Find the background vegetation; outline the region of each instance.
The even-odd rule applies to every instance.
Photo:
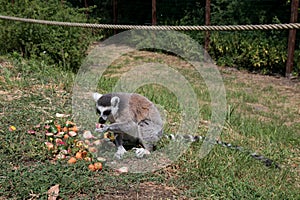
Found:
[[[93,41],[106,38],[111,35],[114,31],[72,28],[21,23],[17,22],[0,20],[0,35],[1,55],[16,52],[27,58],[40,58],[51,64],[55,63],[66,68],[77,70],[89,44]],[[263,73],[271,73],[284,74],[287,55],[288,30],[275,31],[248,31],[226,32],[211,32],[211,44],[209,52],[213,59],[220,65],[247,69],[253,71],[259,71]],[[40,19],[61,21],[80,22],[114,23],[112,0],[97,0],[63,1],[56,0],[44,1],[14,1],[14,5],[11,1],[0,0],[1,6],[0,11],[1,15],[8,15]],[[211,21],[212,25],[253,24],[288,23],[290,18],[290,0],[284,0],[277,1],[261,0],[241,1],[237,0],[216,0],[211,2]],[[157,2],[157,15],[158,25],[204,25],[204,14],[205,0],[198,1],[194,0],[163,0]],[[151,24],[151,1],[118,1],[118,7],[117,24],[137,24],[147,25]],[[296,75],[300,70],[300,44],[298,31],[296,45],[294,71]],[[197,31],[187,31],[188,34],[202,44],[204,40],[204,33]]]
[[[9,21],[0,21],[1,25],[0,30],[0,43],[1,47],[0,52],[2,55],[16,53],[20,54],[23,58],[39,59],[49,64],[55,64],[64,68],[75,70],[79,67],[82,60],[86,55],[86,52],[91,42],[97,38],[102,37],[101,31],[97,30],[75,28],[55,26],[49,26],[27,23]],[[32,0],[34,1],[15,1],[14,4],[8,1],[0,0],[1,5],[0,12],[3,15],[14,16],[39,19],[68,22],[86,22],[88,21],[84,13],[85,9],[73,8],[67,3],[62,4],[61,1],[54,0],[44,1]]]

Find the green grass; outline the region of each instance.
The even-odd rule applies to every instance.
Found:
[[[248,81],[231,72],[224,73],[224,80],[227,93],[228,109],[227,122],[221,136],[222,140],[253,150],[269,157],[274,160],[282,166],[281,170],[266,167],[259,162],[239,152],[217,146],[203,159],[197,158],[201,143],[195,143],[174,163],[170,166],[153,173],[116,175],[114,171],[105,166],[102,172],[89,172],[86,162],[78,162],[74,165],[70,165],[63,161],[53,163],[49,157],[43,143],[45,138],[41,135],[30,135],[26,132],[36,125],[54,117],[56,112],[63,113],[71,113],[72,86],[75,75],[70,72],[61,70],[53,66],[47,66],[42,63],[17,59],[0,58],[0,69],[0,164],[0,199],[47,199],[47,192],[55,183],[60,185],[59,197],[63,199],[86,199],[108,197],[112,198],[122,194],[131,199],[138,196],[150,199],[172,199],[168,192],[155,192],[153,184],[158,185],[160,191],[169,191],[168,188],[174,188],[179,199],[185,198],[206,199],[299,199],[299,163],[300,128],[297,122],[300,113],[294,107],[299,106],[299,102],[293,102],[293,105],[286,107],[290,100],[291,95],[283,92],[275,83],[271,86],[264,83]],[[167,123],[164,129],[168,132],[176,131],[180,119],[178,103],[175,96],[165,88],[154,85],[148,85],[138,89],[139,93],[144,94],[156,103],[162,105],[167,113]],[[210,98],[205,84],[194,75],[193,69],[189,68],[180,69],[180,61],[174,57],[155,54],[160,62],[173,63],[189,81],[196,92],[199,99],[199,103],[201,120],[210,121]],[[110,92],[119,76],[110,77],[111,74],[118,74],[118,70],[127,69],[134,61],[141,62],[142,58],[138,55],[129,55],[123,60],[118,61],[106,74],[100,81],[99,92]],[[205,135],[207,128],[203,123],[196,133]],[[18,130],[12,132],[7,129],[13,124]],[[153,62],[155,59],[145,58],[145,62]],[[148,184],[148,189],[144,190],[141,184]],[[143,56],[148,54],[143,51]]]

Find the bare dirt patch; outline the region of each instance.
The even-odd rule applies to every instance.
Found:
[[[290,96],[294,103],[300,103],[299,96],[300,98],[300,79],[296,79],[290,80],[286,78],[282,77],[277,77],[273,76],[263,75],[255,73],[250,73],[246,71],[241,71],[230,68],[228,68],[220,67],[220,71],[223,72],[223,76],[226,78],[227,77],[235,78],[235,81],[241,83],[245,83],[248,85],[253,86],[253,88],[260,88],[267,89],[268,87],[272,87],[278,91],[281,94],[287,95],[289,98]]]
[[[245,91],[250,95],[254,95],[258,96],[258,103],[245,103],[249,106],[256,112],[267,112],[280,118],[288,126],[293,125],[299,123],[300,115],[300,79],[296,79],[290,80],[284,77],[277,77],[265,75],[250,73],[246,71],[240,71],[230,68],[220,68],[220,70],[223,75],[224,79],[229,79],[237,85],[243,85],[242,88],[249,88]],[[235,90],[237,89],[227,84],[227,88]]]
[[[181,195],[182,192],[177,189],[178,188],[168,186],[164,184],[160,184],[153,182],[144,182],[137,185],[129,185],[129,187],[116,189],[117,188],[111,188],[113,189],[109,190],[104,194],[100,196],[101,199],[106,200],[116,199],[117,200],[126,199],[139,200],[168,199],[183,199],[181,200],[188,199],[188,198]]]

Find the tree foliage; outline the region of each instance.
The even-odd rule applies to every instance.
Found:
[[[273,30],[271,31],[220,31],[211,32],[211,44],[209,52],[215,61],[220,65],[235,67],[258,71],[265,73],[280,73],[284,75],[286,59],[287,61],[288,30]],[[211,25],[231,25],[258,24],[289,23],[290,15],[290,2],[285,0],[274,1],[264,0],[253,0],[249,1],[231,0],[215,0],[211,2]],[[188,25],[204,25],[205,7],[205,0],[196,2],[192,8],[184,11],[186,15],[173,24]],[[300,33],[298,32],[294,64],[294,72],[300,72]],[[189,31],[188,34],[202,44],[204,40],[204,33],[197,31]]]
[[[15,1],[14,5],[9,1],[0,0],[0,14],[40,19],[75,22],[82,22],[113,23],[116,16],[118,24],[124,24],[147,25],[151,24],[151,1],[136,1],[130,0],[126,1],[114,0],[83,0],[75,1],[67,0],[63,1],[59,0],[40,1],[36,0]],[[76,28],[71,28],[30,24],[1,20],[0,25],[0,45],[4,48],[0,48],[0,53],[20,52],[25,57],[33,57],[42,58],[52,63],[58,63],[64,67],[76,69],[84,56],[87,48],[94,36],[95,30]],[[273,31],[246,31],[224,32],[211,32],[211,44],[209,52],[215,61],[220,65],[237,67],[266,72],[284,73],[287,53],[288,30],[275,30]],[[211,25],[257,24],[288,23],[290,18],[290,0],[284,0],[272,1],[268,0],[212,0],[211,5]],[[157,25],[205,25],[205,0],[161,0],[156,2],[157,8]],[[295,73],[300,71],[300,35],[299,30],[297,34],[294,68]],[[196,31],[185,32],[202,44],[204,40],[204,32]],[[99,38],[110,36],[113,32],[109,30],[97,32]],[[117,15],[113,15],[113,1],[117,2]]]
[[[31,58],[42,59],[48,63],[58,65],[68,69],[76,70],[80,65],[80,63],[93,37],[90,29],[73,28],[69,27],[53,26],[2,20],[4,21],[0,21],[0,47],[1,45],[0,53],[3,54],[17,52],[26,58]],[[76,8],[70,7],[69,4],[54,0],[42,1],[38,0],[26,1],[15,1],[14,5],[11,2],[0,0],[1,6],[0,11],[2,15],[16,16],[28,18],[70,22],[87,22],[87,19],[84,10]]]

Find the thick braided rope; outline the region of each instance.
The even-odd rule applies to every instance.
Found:
[[[102,24],[81,23],[67,22],[52,21],[44,20],[32,19],[0,15],[0,19],[17,21],[31,23],[35,23],[49,25],[67,26],[72,27],[92,28],[103,29],[123,29],[156,30],[166,30],[185,31],[189,30],[206,31],[233,31],[262,30],[269,30],[296,29],[300,29],[300,23],[275,24],[253,25],[232,25],[210,26],[157,26],[135,25],[124,25]]]

